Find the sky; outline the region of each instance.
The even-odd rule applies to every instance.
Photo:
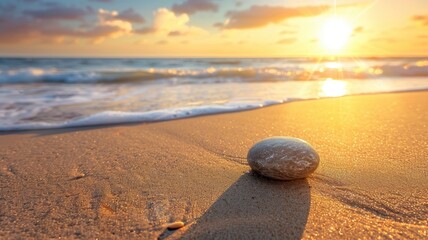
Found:
[[[428,0],[263,0],[122,0],[0,0],[0,56],[124,57],[284,57],[334,55],[359,57],[364,56],[428,56]]]

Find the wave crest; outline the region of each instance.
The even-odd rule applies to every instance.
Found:
[[[386,77],[424,77],[428,76],[428,61],[419,61],[413,64],[372,66],[364,68],[360,67],[344,67],[330,62],[312,69],[307,69],[300,67],[250,67],[218,68],[212,67],[194,70],[174,68],[168,69],[154,69],[154,68],[138,70],[96,71],[60,71],[56,69],[27,68],[15,70],[6,70],[0,71],[0,83],[41,83],[45,82],[52,83],[111,83],[140,82],[158,80],[167,80],[178,81],[181,83],[214,83],[237,82],[266,82],[300,80],[319,80],[328,78],[339,79],[368,79]]]

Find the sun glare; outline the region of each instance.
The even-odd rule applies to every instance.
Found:
[[[330,52],[335,53],[339,52],[345,46],[348,41],[350,36],[352,33],[352,29],[350,25],[346,20],[336,17],[332,17],[327,19],[321,29],[320,36],[320,41],[325,49]]]

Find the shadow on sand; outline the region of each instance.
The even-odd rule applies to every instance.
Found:
[[[253,173],[242,175],[218,200],[180,237],[187,239],[300,239],[305,229],[310,207],[310,187],[306,179],[293,181],[280,181],[270,180]]]

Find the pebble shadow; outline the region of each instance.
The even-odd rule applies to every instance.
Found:
[[[301,239],[305,228],[310,208],[310,188],[307,179],[291,181],[277,181],[268,179],[253,173],[242,175],[229,189],[220,196],[217,201],[180,237],[184,239]]]

